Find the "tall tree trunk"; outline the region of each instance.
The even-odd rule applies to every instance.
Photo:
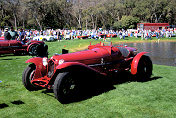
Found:
[[[91,14],[92,24],[92,28],[94,28],[94,24],[95,26],[94,21],[93,14]]]
[[[82,28],[81,17],[80,13],[77,18],[77,15],[76,18],[78,23],[78,27],[81,28]]]
[[[156,13],[155,16],[155,23],[158,23],[158,19]]]
[[[97,19],[98,19],[96,15],[95,21],[95,25],[93,26],[95,26],[94,28],[96,31],[97,27]]]
[[[42,26],[41,26],[40,22],[36,16],[34,16],[36,21],[40,28],[40,30],[42,30]]]
[[[25,28],[24,18],[23,21],[23,28]]]
[[[13,14],[14,18],[15,30],[17,30],[17,18],[14,12]]]
[[[79,12],[79,26],[82,30],[81,19],[81,14]]]
[[[2,7],[2,17],[4,17],[4,9]]]
[[[86,20],[86,31],[87,29],[88,22],[86,18]]]

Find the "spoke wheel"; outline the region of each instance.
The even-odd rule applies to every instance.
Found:
[[[32,80],[33,80],[35,72],[35,68],[36,68],[34,64],[32,64],[28,66],[24,71],[22,77],[22,81],[25,88],[30,91],[38,90],[39,88],[39,87],[32,84],[31,81]]]
[[[33,56],[37,56],[38,54],[38,49],[37,51],[38,44],[32,44],[29,48],[29,54]]]
[[[59,73],[54,83],[54,89],[53,89],[55,96],[58,100],[59,101],[64,104],[64,103],[68,103],[75,100],[79,96],[80,86],[79,79],[75,77],[75,74],[69,72],[65,72],[63,73]]]

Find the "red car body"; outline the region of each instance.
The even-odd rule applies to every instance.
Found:
[[[88,34],[87,36],[77,36],[78,39],[85,39],[89,38]]]
[[[31,53],[33,55],[31,51],[34,51],[37,45],[44,45],[44,42],[40,41],[32,41],[34,40],[29,41],[24,44],[21,43],[21,41],[15,40],[4,40],[2,36],[2,40],[0,40],[0,55],[5,54],[19,54],[17,55],[25,54],[29,54]]]
[[[0,37],[0,41],[3,41],[4,39],[4,37]]]
[[[109,38],[110,37],[115,37],[113,38],[117,37],[117,34],[108,34],[105,36]]]
[[[86,76],[90,78],[91,74],[95,76],[99,76],[110,77],[115,70],[119,72],[124,71],[130,71],[131,69],[131,74],[136,76],[149,78],[152,73],[152,63],[149,57],[144,55],[148,52],[137,53],[137,49],[135,48],[124,46],[105,46],[101,43],[94,45],[89,45],[87,50],[59,55],[55,55],[50,58],[42,58],[38,57],[32,58],[26,61],[26,63],[32,63],[26,69],[23,74],[23,83],[27,90],[35,90],[39,87],[50,89],[53,89],[56,97],[61,103],[66,103],[75,96],[77,92],[73,91],[75,89],[80,90],[79,88],[75,88],[79,85],[76,82],[84,80]],[[70,80],[68,79],[73,78]]]
[[[113,38],[117,37],[117,34],[99,34],[98,36],[102,38],[106,38],[105,37],[109,38]]]

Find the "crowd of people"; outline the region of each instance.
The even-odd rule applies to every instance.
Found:
[[[3,32],[3,30],[0,30],[0,37],[4,37],[4,40],[16,40],[17,39],[21,41],[23,45],[27,39],[26,40],[26,36],[27,36],[25,31],[21,28],[21,29],[18,30],[20,31],[15,31],[13,27],[11,27],[9,31],[9,28],[5,28]]]
[[[104,30],[101,28],[100,28],[97,30],[71,30],[65,29],[63,30],[59,29],[55,30],[51,29],[44,30],[38,31],[40,30],[23,30],[22,28],[17,31],[16,32],[12,26],[9,30],[9,28],[5,28],[4,30],[0,30],[0,37],[4,36],[5,40],[14,40],[16,39],[21,41],[24,42],[28,39],[32,39],[33,37],[40,36],[53,36],[55,39],[60,40],[66,39],[67,40],[71,40],[81,38],[77,36],[86,36],[89,38],[99,39],[104,38],[109,34],[114,34],[109,37],[118,37],[121,39],[125,39],[125,37],[134,37],[139,38],[140,36],[142,40],[145,39],[152,39],[152,37],[160,38],[167,37],[165,38],[170,38],[175,35],[176,31],[176,27],[175,29],[165,29],[159,30],[159,29],[154,31],[148,30],[136,30],[132,29],[126,30],[116,30],[118,31],[112,30]]]

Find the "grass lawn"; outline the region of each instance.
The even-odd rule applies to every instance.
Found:
[[[32,92],[26,90],[22,84],[22,76],[23,70],[27,67],[26,60],[31,58],[31,56],[13,56],[9,55],[7,56],[1,56],[0,59],[0,118],[5,118],[9,117],[18,118],[38,118],[42,117],[61,118],[157,118],[174,118],[176,115],[176,89],[175,85],[176,81],[176,67],[157,65],[154,64],[152,79],[151,81],[143,82],[137,82],[133,81],[129,82],[125,82],[118,84],[113,85],[113,89],[109,90],[106,92],[96,95],[84,100],[78,102],[67,104],[62,104],[57,101],[54,97],[54,93],[43,90],[36,91]],[[61,53],[61,49],[64,48],[69,49],[71,52],[84,49],[88,46],[90,41],[94,44],[98,43],[100,40],[97,41],[88,39],[90,40],[76,40],[72,41],[50,42],[46,42],[49,47],[49,58],[55,53]],[[128,38],[122,42],[141,41],[141,39],[130,39]],[[114,44],[115,43],[123,41],[115,38],[111,40]],[[169,40],[167,39],[159,39],[168,41],[172,40],[176,41],[176,37]],[[157,39],[153,38],[152,41],[158,41]],[[122,80],[126,78],[124,78],[116,78]],[[150,40],[145,41],[150,43]]]

